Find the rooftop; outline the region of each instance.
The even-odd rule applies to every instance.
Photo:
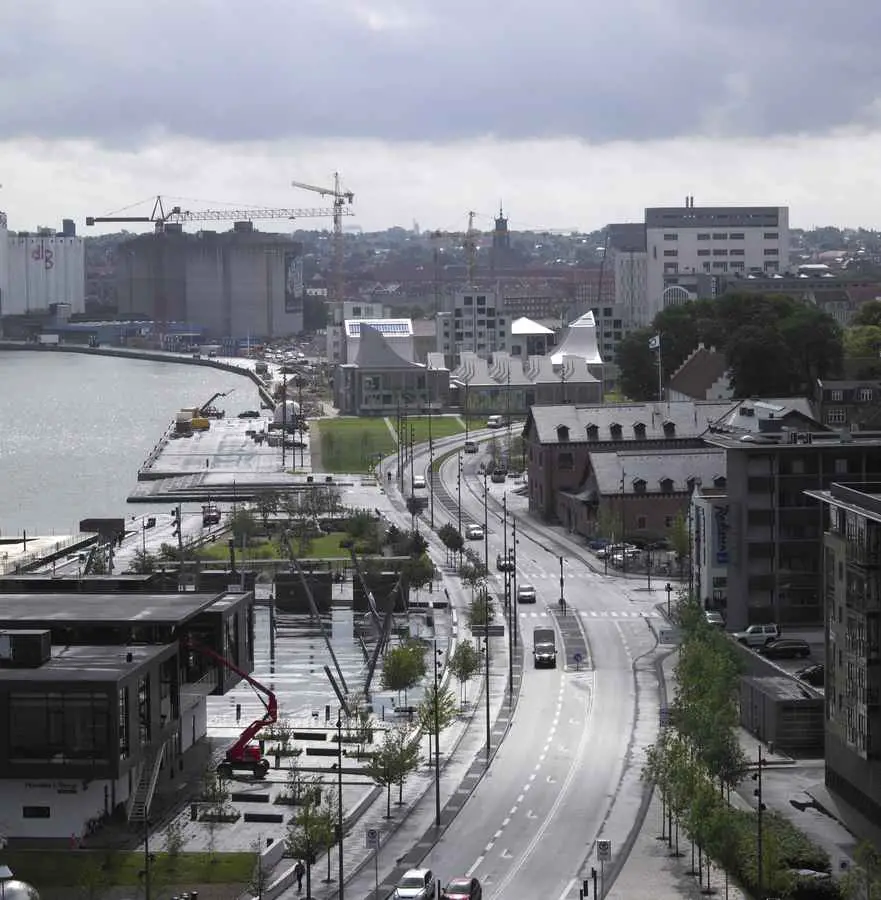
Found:
[[[472,387],[511,385],[515,387],[542,384],[561,383],[561,378],[567,383],[598,383],[599,379],[590,372],[584,359],[566,356],[562,365],[554,365],[551,358],[546,356],[531,356],[526,358],[510,355],[504,352],[494,353],[491,362],[469,351],[460,354],[460,365],[451,373],[451,381]]]
[[[596,489],[600,495],[664,493],[689,493],[698,484],[717,484],[721,487],[725,478],[725,454],[722,450],[700,449],[673,449],[648,453],[636,451],[593,452],[589,455]]]
[[[645,228],[664,228],[677,227],[688,228],[711,227],[721,228],[778,227],[781,208],[774,207],[693,207],[649,208],[645,209]]]
[[[546,444],[565,443],[557,432],[560,427],[568,429],[568,442],[616,443],[638,441],[656,441],[676,439],[698,438],[705,433],[710,424],[732,410],[733,401],[688,401],[672,402],[667,404],[655,402],[626,404],[535,406],[530,410],[526,425],[527,430],[534,425],[539,443]],[[596,437],[589,437],[588,426],[594,426]]]
[[[398,319],[346,319],[344,325],[347,338],[359,338],[361,334],[361,326],[365,324],[376,330],[384,337],[412,337],[414,333],[411,319],[400,318]]]
[[[602,365],[602,360],[597,343],[596,323],[592,310],[588,312],[571,322],[565,335],[550,357],[553,364],[558,365],[567,357],[579,358],[592,365]]]
[[[216,593],[153,593],[127,593],[13,593],[0,595],[0,627],[15,627],[26,623],[102,625],[126,624],[180,625],[207,609],[224,596]]]
[[[881,523],[881,483],[833,483],[830,490],[818,490],[804,491],[808,496],[857,515]]]
[[[168,645],[91,646],[72,646],[52,646],[50,659],[40,667],[32,668],[0,668],[0,682],[17,682],[25,680],[32,682],[63,682],[118,681],[121,676],[140,668],[145,664],[168,651]],[[131,663],[126,657],[131,654]]]
[[[717,382],[725,376],[727,371],[727,362],[725,356],[713,348],[707,348],[700,344],[673,374],[669,383],[670,390],[694,399],[711,399],[707,395]],[[732,396],[726,378],[724,386],[728,397]]]
[[[544,336],[554,335],[554,331],[526,317],[521,317],[511,323],[511,335]]]

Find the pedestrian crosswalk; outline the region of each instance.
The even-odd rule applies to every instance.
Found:
[[[600,611],[592,610],[574,610],[568,606],[568,614],[573,614],[585,618],[619,619],[660,618],[659,614],[655,611],[619,610],[604,610]],[[544,618],[549,615],[549,611],[533,611],[525,612],[521,609],[519,613],[520,618]]]

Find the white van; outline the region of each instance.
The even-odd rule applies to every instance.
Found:
[[[412,483],[413,490],[423,490],[427,488],[427,485],[425,477],[420,475],[414,475]]]
[[[492,415],[488,417],[486,425],[487,428],[494,429],[503,428],[503,417],[500,415]]]

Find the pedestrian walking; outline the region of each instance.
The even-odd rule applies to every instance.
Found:
[[[297,882],[297,888],[298,894],[302,892],[302,883],[306,870],[302,860],[298,860],[295,867],[294,872]]]

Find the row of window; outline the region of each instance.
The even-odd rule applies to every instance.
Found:
[[[697,233],[697,240],[701,241],[718,240],[745,240],[746,234],[741,232],[723,233],[717,233]],[[762,237],[766,240],[779,240],[779,232],[764,232]],[[680,238],[678,233],[664,233],[663,237],[665,241],[676,241]]]
[[[736,249],[722,248],[710,250],[708,249],[700,249],[696,252],[698,257],[707,257],[711,255],[715,257],[724,257],[728,256],[737,257],[745,257],[745,251],[741,249]],[[779,256],[779,252],[777,248],[765,248],[763,252],[765,257],[775,257]],[[663,255],[667,258],[678,258],[678,250],[673,250],[664,250]]]
[[[863,387],[858,389],[856,399],[862,402],[872,401],[874,396],[874,390],[870,387]],[[831,402],[844,402],[844,391],[836,389],[829,391],[829,398]]]

